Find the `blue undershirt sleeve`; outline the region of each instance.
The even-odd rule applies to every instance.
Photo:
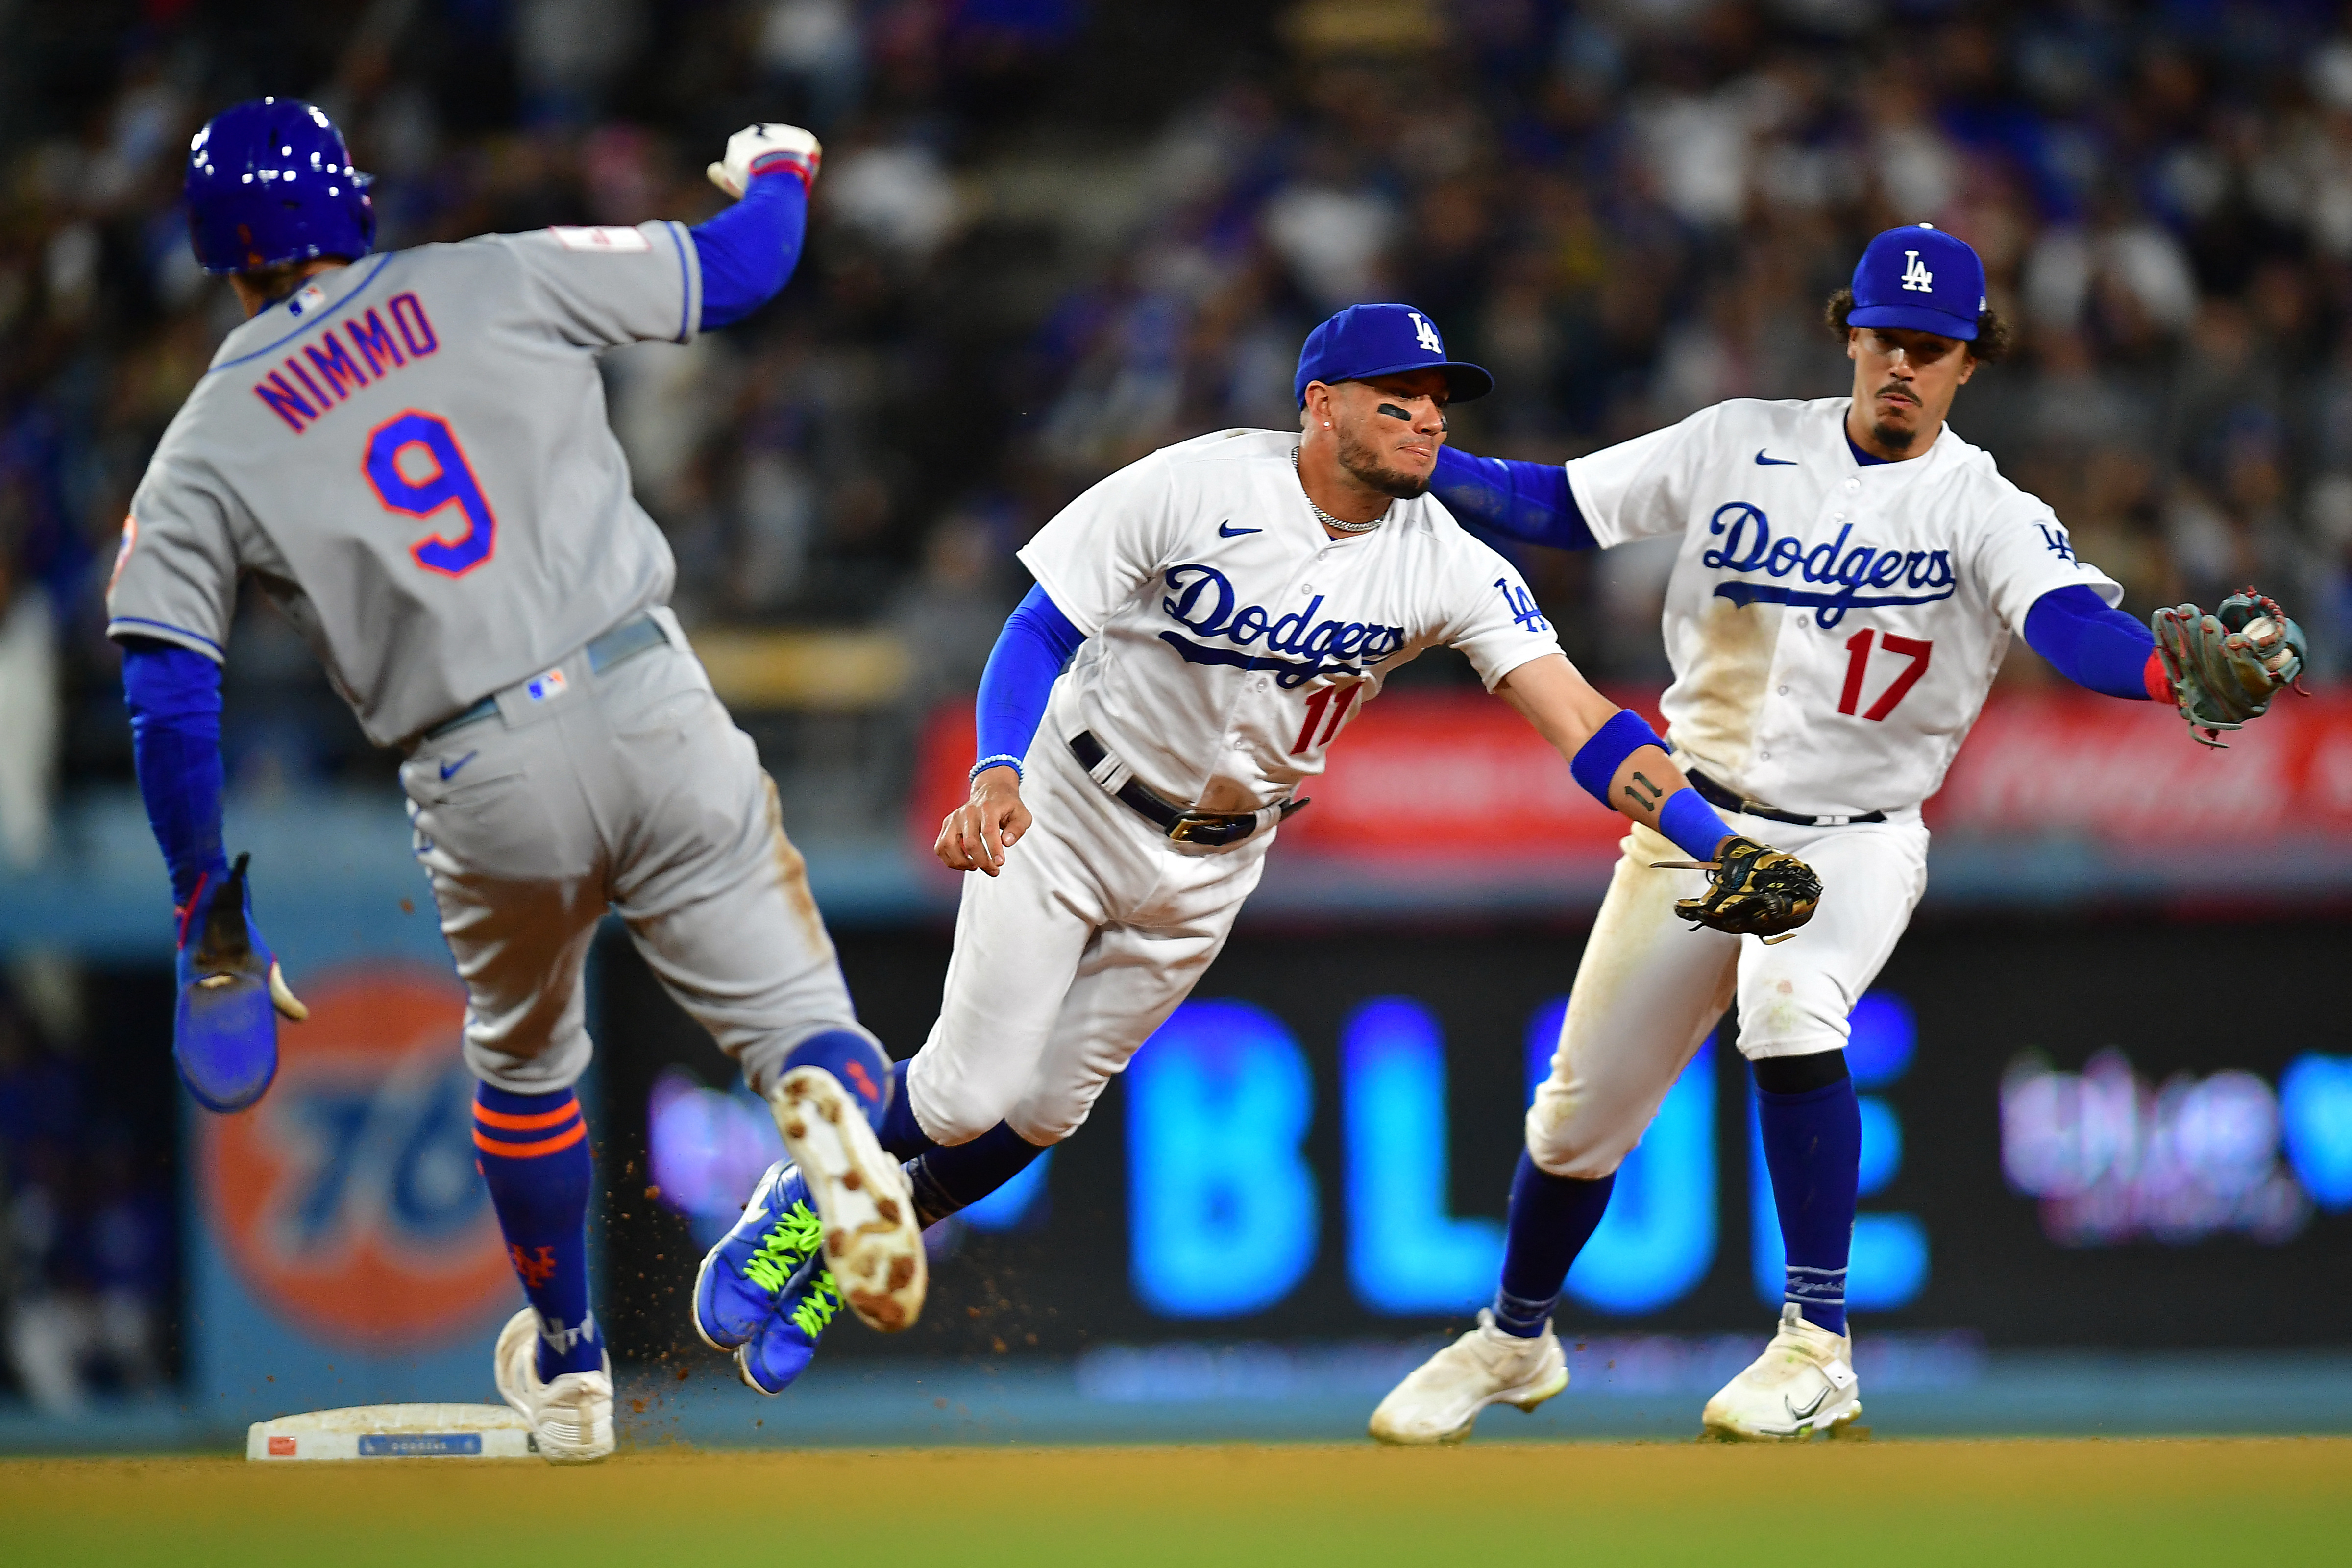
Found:
[[[804,238],[808,194],[800,178],[787,170],[755,176],[742,199],[691,230],[700,262],[703,289],[700,326],[705,330],[726,326],[743,318],[781,290],[796,264]]]
[[[1042,586],[1033,586],[1009,618],[992,650],[982,675],[976,707],[979,759],[1024,759],[1039,726],[1055,680],[1085,640],[1085,635],[1060,611]]]
[[[2031,606],[2022,629],[2026,643],[2072,681],[2089,689],[2126,700],[2148,700],[2147,664],[2156,646],[2151,629],[2131,616],[2110,606],[2086,585],[2072,584],[2042,594]]]
[[[123,687],[131,718],[138,784],[152,828],[170,868],[174,905],[184,905],[207,872],[217,882],[227,871],[222,843],[223,766],[220,751],[221,670],[211,658],[180,647],[139,638],[124,645]]]
[[[1570,549],[1596,549],[1597,542],[1576,504],[1563,466],[1507,459],[1480,458],[1449,446],[1440,448],[1431,488],[1435,496],[1466,526],[1517,542]]]

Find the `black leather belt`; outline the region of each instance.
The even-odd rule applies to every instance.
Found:
[[[1263,813],[1226,814],[1200,812],[1175,804],[1131,777],[1115,794],[1115,797],[1161,829],[1170,840],[1206,847],[1221,847],[1246,839],[1261,828]],[[1090,773],[1109,757],[1108,752],[1089,731],[1082,731],[1069,739],[1070,751]],[[1282,820],[1310,803],[1305,798],[1281,803],[1276,821]]]
[[[1745,799],[1695,768],[1684,769],[1685,778],[1702,797],[1717,808],[1797,826],[1822,826],[1874,824],[1888,820],[1884,810],[1848,816],[1811,816],[1784,811],[1759,802]]]
[[[584,649],[592,674],[599,674],[631,657],[667,641],[660,625],[648,614],[627,620],[591,641]],[[472,723],[496,716],[499,710],[495,693],[418,734],[416,745]]]

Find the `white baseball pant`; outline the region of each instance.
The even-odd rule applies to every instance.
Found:
[[[1821,877],[1824,891],[1813,918],[1790,941],[1774,944],[1685,925],[1672,905],[1705,890],[1705,872],[1653,870],[1653,862],[1686,860],[1685,853],[1646,826],[1633,825],[1578,970],[1549,1080],[1540,1088],[1526,1119],[1527,1148],[1538,1167],[1553,1174],[1591,1180],[1612,1173],[1639,1141],[1677,1077],[1737,995],[1740,1051],[1748,1058],[1808,1055],[1845,1046],[1850,1011],[1890,955],[1925,888],[1928,834],[1915,810],[1881,824],[1806,827],[1735,814],[1726,818],[1732,830],[1803,858]]]
[[[940,1014],[925,1045],[907,1068],[909,1104],[924,1133],[943,1145],[964,1143],[1003,1121],[1031,1143],[1050,1146],[1081,1127],[1105,1084],[1184,999],[1223,947],[1240,907],[1257,881],[1276,828],[1221,850],[1195,850],[1173,844],[1158,828],[1105,792],[1080,768],[1050,717],[1025,761],[1024,795],[1034,819],[994,879],[975,871],[966,876]]]

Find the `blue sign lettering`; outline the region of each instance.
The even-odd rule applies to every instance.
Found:
[[[1383,997],[1366,1003],[1349,1020],[1340,1041],[1350,1279],[1359,1299],[1373,1311],[1401,1315],[1469,1311],[1490,1300],[1502,1257],[1502,1226],[1493,1219],[1452,1217],[1447,1212],[1448,1170],[1445,1065],[1441,1032],[1426,1006],[1407,997]]]
[[[1316,1182],[1300,1149],[1312,1112],[1312,1084],[1303,1054],[1289,1030],[1269,1013],[1245,1001],[1185,1002],[1139,1052],[1128,1075],[1131,1279],[1138,1295],[1153,1311],[1177,1318],[1231,1317],[1260,1310],[1284,1299],[1310,1268],[1318,1247],[1319,1218]]]

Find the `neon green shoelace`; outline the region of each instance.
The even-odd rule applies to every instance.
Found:
[[[798,1202],[770,1228],[760,1249],[743,1265],[743,1277],[771,1292],[780,1292],[801,1264],[814,1254],[821,1243],[821,1221],[806,1204]]]
[[[792,1321],[812,1342],[819,1336],[841,1306],[843,1300],[827,1269],[820,1274],[811,1292],[793,1310]]]

